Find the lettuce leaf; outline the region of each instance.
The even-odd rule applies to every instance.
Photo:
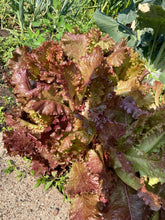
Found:
[[[118,180],[115,185],[115,186],[112,191],[111,196],[111,204],[107,213],[104,213],[104,218],[102,219],[114,219],[112,220],[119,219],[149,219],[153,212],[144,204],[143,200],[138,197],[136,191],[129,187],[119,180]]]
[[[80,195],[75,195],[77,196],[72,199],[72,204],[70,214],[69,216],[71,220],[81,219],[84,220],[90,219],[93,220],[100,220],[99,210],[98,212],[97,207],[97,205],[99,201],[99,199],[97,195],[95,195],[87,193],[83,193]]]

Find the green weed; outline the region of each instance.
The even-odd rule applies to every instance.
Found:
[[[0,120],[1,130],[2,132],[6,131],[10,131],[14,128],[7,126],[6,128],[5,123],[5,119],[3,110],[4,108],[2,105],[0,108]]]
[[[10,96],[6,96],[8,95],[4,96],[1,96],[2,99],[5,103],[5,105],[10,105],[14,104],[14,98]]]
[[[9,166],[5,169],[2,171],[6,174],[8,174],[13,172],[16,168],[16,167],[13,161],[12,160],[8,160],[7,163]]]
[[[25,178],[26,176],[26,172],[24,171],[19,171],[15,172],[17,173],[16,179],[17,177],[18,182]]]
[[[0,15],[0,19],[1,29],[7,28],[11,28],[12,29],[17,22],[17,18],[14,15],[11,9],[10,4],[10,0],[0,0],[0,11],[1,11]]]
[[[5,39],[2,37],[0,37],[0,43],[2,46],[0,48],[0,55],[2,60],[5,64],[6,67],[8,65],[8,61],[12,56],[12,52],[18,47],[24,44],[22,44],[22,43],[20,34],[15,30],[9,30],[10,34]]]
[[[28,162],[28,164],[27,168],[29,169],[31,165],[31,158],[26,158],[28,157],[24,156],[23,159],[25,162]],[[30,174],[33,175],[34,175],[34,171],[30,171]]]
[[[2,126],[5,122],[4,112],[3,111],[4,107],[0,107],[0,123]]]
[[[25,178],[27,173],[27,171],[25,170],[18,170],[20,169],[18,164],[16,165],[14,161],[10,160],[8,160],[7,163],[9,166],[5,169],[2,171],[6,174],[9,174],[13,172],[14,170],[16,173],[15,179],[16,177],[18,182]],[[27,166],[27,169],[31,168],[30,167],[31,159],[30,159],[26,157],[25,157],[22,159],[30,164]]]
[[[0,120],[1,130],[2,132],[6,130],[8,130],[8,131],[12,129],[13,128],[7,127],[9,128],[6,128],[5,123],[5,119],[3,110],[4,108],[2,105],[0,108]]]
[[[49,188],[54,186],[54,188],[58,189],[64,196],[64,201],[67,198],[68,203],[70,200],[67,196],[64,191],[64,188],[63,187],[66,182],[66,180],[68,177],[68,173],[65,173],[67,174],[60,176],[62,177],[56,177],[56,173],[54,170],[51,174],[51,176],[47,175],[38,179],[37,180],[35,186],[34,184],[34,188],[36,188],[40,186],[42,184],[43,184],[45,191],[49,189]]]

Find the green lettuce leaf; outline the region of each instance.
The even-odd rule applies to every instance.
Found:
[[[132,149],[131,153],[127,153],[126,156],[127,159],[132,162],[133,168],[134,166],[134,171],[137,172],[139,171],[142,177],[143,176],[147,176],[150,178],[157,178],[160,182],[164,183],[165,181],[165,173],[164,171],[165,163],[164,159],[158,159],[153,156],[151,158],[148,156],[146,156],[135,150],[136,153],[133,154],[133,150]]]
[[[141,189],[142,185],[139,178],[136,176],[133,170],[132,164],[128,161],[126,156],[123,153],[119,152],[118,152],[112,148],[109,149],[110,156],[110,160],[113,165],[113,167],[116,172],[116,173],[120,178],[120,179],[135,190]]]

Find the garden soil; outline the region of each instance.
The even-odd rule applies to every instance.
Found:
[[[28,168],[29,162],[25,161],[21,158],[19,156],[13,157],[8,156],[5,149],[3,147],[2,137],[2,133],[0,133],[0,220],[61,220],[68,220],[68,212],[70,205],[67,201],[63,202],[64,197],[57,189],[51,188],[45,191],[42,185],[35,189],[34,187],[37,178],[33,176],[28,173],[29,172]],[[15,171],[9,174],[4,174],[4,169],[9,166],[7,163],[8,160],[12,160],[16,167]],[[26,176],[19,181],[18,182],[17,173],[18,171],[22,171]]]

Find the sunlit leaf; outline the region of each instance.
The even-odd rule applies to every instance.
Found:
[[[75,220],[79,219],[84,220],[100,220],[101,218],[100,214],[98,210],[97,205],[99,201],[99,199],[97,195],[95,195],[87,193],[83,193],[80,195],[78,195],[72,199],[72,204],[70,214],[70,216],[69,216],[71,220]]]

